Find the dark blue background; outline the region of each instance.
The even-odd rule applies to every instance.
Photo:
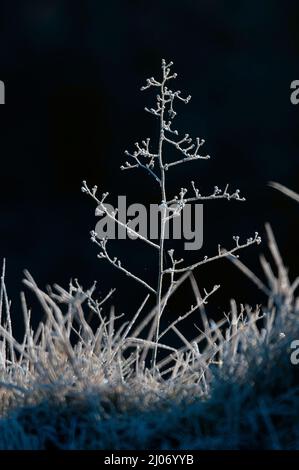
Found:
[[[251,236],[257,229],[263,236],[265,220],[271,222],[286,262],[293,275],[298,269],[299,206],[266,186],[269,180],[278,181],[299,192],[299,108],[290,103],[290,82],[299,78],[299,4],[295,1],[259,1],[167,0],[156,2],[126,0],[96,1],[39,0],[18,2],[0,2],[0,78],[6,84],[6,103],[0,110],[1,191],[0,256],[7,258],[7,284],[17,312],[19,311],[18,293],[21,288],[22,270],[27,267],[41,286],[56,282],[65,286],[70,278],[78,277],[86,288],[97,278],[100,296],[112,286],[119,288],[113,300],[118,310],[130,314],[142,300],[143,290],[96,258],[97,251],[89,240],[89,232],[95,225],[94,204],[79,191],[83,179],[115,194],[127,194],[131,202],[156,202],[155,187],[146,174],[120,171],[119,167],[124,161],[123,150],[132,148],[134,142],[148,136],[154,137],[157,130],[155,119],[143,112],[143,106],[152,104],[151,94],[138,91],[147,77],[159,74],[161,57],[172,60],[179,75],[176,86],[192,95],[191,104],[180,107],[176,125],[180,130],[206,139],[205,149],[213,158],[209,161],[191,163],[173,174],[171,196],[179,186],[194,178],[203,192],[209,192],[215,184],[221,187],[228,182],[248,198],[246,203],[212,201],[204,206],[204,246],[200,253],[188,255],[194,260],[216,251],[218,242],[229,248],[232,235]],[[196,276],[201,287],[209,288],[219,283],[223,286],[211,302],[210,314],[216,316],[229,308],[229,299],[233,297],[245,303],[255,304],[263,299],[226,260],[197,271]],[[155,258],[140,242],[117,242],[115,250],[133,271],[154,282]],[[242,253],[242,259],[259,273],[258,256],[266,248],[264,244]],[[176,298],[176,311],[191,303],[188,290]]]

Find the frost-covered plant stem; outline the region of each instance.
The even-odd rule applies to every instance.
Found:
[[[83,182],[82,191],[92,197],[97,203],[100,213],[106,216],[115,223],[126,229],[128,233],[158,250],[157,282],[156,287],[150,286],[148,282],[130,271],[128,267],[123,267],[121,261],[115,257],[110,256],[107,249],[108,238],[97,240],[97,234],[93,231],[90,238],[102,249],[98,257],[106,260],[116,268],[139,283],[155,296],[156,300],[152,324],[146,341],[148,345],[154,344],[152,359],[152,368],[156,370],[159,340],[166,332],[160,332],[161,317],[171,296],[180,284],[200,265],[225,257],[238,256],[234,253],[250,245],[261,242],[257,232],[253,238],[248,238],[243,244],[239,243],[239,236],[234,236],[235,246],[229,250],[224,249],[218,244],[218,251],[215,256],[210,257],[206,256],[201,260],[190,265],[177,267],[177,265],[183,263],[184,259],[175,260],[174,249],[165,250],[165,244],[166,224],[175,217],[180,217],[187,203],[219,199],[245,201],[238,189],[229,194],[228,184],[223,191],[216,186],[209,195],[201,195],[194,181],[191,181],[191,196],[189,190],[181,187],[177,195],[167,200],[167,172],[171,171],[173,167],[196,160],[208,160],[210,155],[200,155],[199,151],[205,141],[197,137],[194,141],[187,133],[182,137],[177,130],[172,128],[172,123],[177,113],[174,108],[175,102],[180,101],[186,104],[192,99],[190,95],[185,98],[181,96],[181,91],[173,91],[168,86],[168,81],[177,78],[177,73],[171,73],[172,62],[167,63],[162,59],[162,76],[161,81],[151,77],[141,89],[157,88],[159,92],[156,96],[156,107],[144,109],[158,119],[159,125],[159,133],[156,153],[152,152],[151,138],[135,143],[136,150],[132,152],[126,150],[125,154],[131,158],[132,163],[127,161],[121,166],[121,170],[129,170],[139,168],[143,170],[159,184],[160,190],[160,198],[159,203],[161,218],[159,238],[159,243],[155,243],[131,228],[129,223],[123,223],[117,216],[117,211],[109,212],[105,203],[108,193],[103,193],[101,197],[97,197],[97,187],[89,188],[86,182]],[[178,159],[168,162],[163,154],[165,145],[172,147],[182,156]],[[179,316],[179,321],[195,311],[201,305],[197,305],[188,309],[187,314]],[[206,289],[204,299],[217,290],[219,286],[214,286],[208,295]],[[177,333],[175,325],[179,322],[175,320],[167,330],[171,329]],[[146,346],[141,356],[144,360],[147,350]]]
[[[165,90],[164,90],[167,74],[166,76],[165,63],[164,61],[162,62],[163,78],[161,85],[161,107],[160,122],[159,145],[158,157],[161,177],[160,176],[161,196],[162,200],[161,205],[161,227],[159,247],[158,283],[157,288],[157,304],[158,308],[156,320],[156,345],[159,339],[160,319],[162,313],[161,309],[164,269],[164,252],[165,230],[165,226],[167,221],[166,216],[167,209],[166,200],[167,200],[166,193],[166,186],[165,171],[163,163],[163,152],[164,130],[165,97]],[[154,350],[153,363],[155,367],[157,355],[157,345]]]

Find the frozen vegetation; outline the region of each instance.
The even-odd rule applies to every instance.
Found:
[[[191,182],[191,195],[185,187],[172,199],[167,199],[167,175],[172,166],[209,158],[198,153],[204,141],[198,138],[193,141],[187,133],[182,138],[173,127],[175,101],[189,102],[190,97],[185,98],[168,87],[168,81],[177,77],[171,71],[172,64],[162,61],[162,79],[149,78],[144,89],[158,88],[156,108],[146,109],[159,121],[159,137],[154,151],[149,139],[136,144],[136,151],[127,154],[132,160],[121,167],[125,170],[144,169],[158,184],[162,217],[160,238],[157,244],[139,236],[153,251],[153,259],[157,261],[157,284],[153,286],[130,271],[129,260],[120,261],[109,254],[109,240],[100,238],[92,231],[91,238],[99,250],[99,257],[129,277],[147,292],[137,311],[132,313],[129,320],[114,310],[110,291],[105,298],[97,299],[96,284],[86,291],[76,280],[66,289],[56,285],[46,291],[42,290],[27,271],[24,280],[25,288],[33,292],[39,301],[41,322],[34,331],[31,324],[31,312],[25,293],[21,294],[24,323],[24,338],[20,343],[13,337],[14,317],[5,284],[5,261],[2,269],[0,302],[0,408],[0,449],[291,449],[299,447],[299,398],[297,357],[293,342],[299,339],[299,298],[296,293],[299,279],[290,280],[270,226],[266,225],[269,261],[260,257],[265,279],[260,279],[243,264],[237,254],[239,250],[260,243],[258,233],[243,242],[234,236],[234,246],[227,250],[219,246],[214,256],[203,258],[185,266],[183,259],[177,260],[174,251],[165,249],[165,225],[173,217],[179,217],[186,203],[216,199],[244,201],[237,190],[230,194],[227,187],[222,191],[217,187],[207,196],[201,195],[195,183]],[[219,286],[207,291],[196,283],[196,271],[201,265],[225,257],[265,294],[264,306],[238,305],[231,299],[228,313],[217,323],[211,319],[214,315],[205,308],[209,298]],[[191,282],[194,298],[187,302],[186,310],[168,324],[166,329],[161,328],[161,315],[166,315],[170,297],[186,282]],[[109,212],[105,204],[107,193],[98,196],[97,187],[91,188],[84,181],[82,191],[94,199],[100,212],[119,224],[116,213]],[[195,338],[187,338],[181,331],[182,323],[196,311],[197,334]],[[164,145],[174,146],[180,157],[172,162],[164,162]],[[170,331],[180,339],[181,345],[178,349],[167,338]],[[274,187],[293,197],[298,195],[274,183]],[[138,236],[132,227],[124,226],[126,230]]]

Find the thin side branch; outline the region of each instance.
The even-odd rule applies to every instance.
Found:
[[[97,192],[97,186],[94,186],[91,191],[85,180],[83,181],[81,191],[86,194],[93,198],[97,203],[103,213],[116,223],[127,230],[133,235],[139,239],[158,249],[159,249],[159,245],[156,244],[150,240],[144,237],[126,224],[123,223],[115,217],[115,213],[110,213],[107,209],[104,204],[104,200],[105,200],[109,193],[104,193],[101,200],[96,196]]]
[[[108,262],[128,276],[134,279],[145,287],[153,293],[156,294],[156,291],[148,284],[143,280],[137,276],[132,273],[122,266],[121,261],[115,257],[112,259],[108,253],[106,247],[108,239],[104,239],[99,241],[96,238],[96,233],[92,232],[91,236],[91,240],[95,243],[101,248],[101,252],[98,254],[98,258],[102,259],[106,259]]]
[[[260,244],[262,239],[258,236],[258,232],[255,232],[255,237],[247,239],[246,243],[239,245],[239,236],[233,237],[236,243],[236,246],[230,250],[225,250],[227,249],[222,248],[218,244],[218,255],[211,257],[205,256],[204,259],[187,267],[176,269],[170,268],[163,271],[166,273],[170,273],[173,271],[176,273],[189,271],[193,270],[199,266],[218,259],[230,256],[233,256],[235,252],[239,250],[247,247],[254,244]]]

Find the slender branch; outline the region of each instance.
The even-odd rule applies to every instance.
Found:
[[[114,266],[118,269],[123,272],[128,276],[134,279],[145,287],[153,293],[156,294],[156,291],[148,284],[143,280],[132,273],[122,266],[121,261],[119,260],[115,257],[112,259],[109,255],[106,248],[107,243],[107,239],[100,240],[100,243],[96,238],[96,234],[95,232],[91,232],[91,240],[95,243],[100,247],[102,251],[99,253],[98,258],[102,259],[106,259]]]
[[[236,246],[230,250],[221,249],[220,245],[218,245],[218,255],[211,257],[205,256],[204,259],[187,267],[176,269],[170,268],[165,270],[164,273],[170,273],[173,271],[176,273],[189,271],[193,270],[199,266],[218,259],[230,256],[233,256],[235,252],[239,250],[247,247],[254,244],[260,244],[262,239],[258,236],[258,232],[255,232],[255,237],[247,239],[246,243],[239,245],[239,236],[233,237],[236,242]]]
[[[197,137],[196,140],[196,149],[194,143],[192,143],[192,139],[189,138],[189,134],[185,134],[185,136],[182,140],[178,141],[174,141],[164,136],[164,140],[170,144],[175,146],[175,148],[181,152],[185,157],[183,159],[168,163],[165,166],[166,171],[170,167],[193,160],[203,159],[205,160],[210,159],[210,155],[202,156],[198,154],[199,148],[204,144],[205,140]],[[181,147],[183,143],[191,144],[187,148]],[[194,152],[192,153],[189,152],[195,148]]]
[[[167,66],[164,59],[162,62],[163,78],[161,85],[161,97],[157,97],[160,103],[161,101],[160,125],[158,159],[160,169],[161,181],[161,195],[162,199],[161,222],[161,229],[159,245],[160,245],[159,252],[159,257],[157,295],[157,302],[158,308],[156,318],[156,347],[154,348],[153,361],[152,367],[155,368],[156,364],[159,337],[160,321],[162,310],[161,308],[162,304],[162,298],[164,262],[164,243],[166,219],[165,221],[167,207],[166,204],[165,170],[163,163],[164,122],[164,114],[166,105],[165,100],[165,84],[170,70]]]
[[[176,266],[184,261],[183,258],[177,261],[174,257],[174,250],[172,249],[168,251],[168,254],[171,260],[173,270],[170,275],[170,281],[169,286],[163,300],[163,304],[161,308],[161,312],[162,314],[167,304],[169,299],[173,292],[177,284],[177,282],[174,278],[174,270]]]
[[[130,154],[136,161],[137,162],[135,165],[131,165],[130,163],[126,161],[125,164],[125,165],[120,166],[121,170],[126,170],[136,168],[141,168],[148,172],[160,185],[161,183],[161,182],[159,178],[151,169],[149,164],[142,164],[139,159],[135,156]]]
[[[191,181],[191,185],[195,195],[196,196],[187,198],[185,196],[188,191],[187,188],[181,188],[180,197],[176,196],[171,200],[167,201],[167,205],[173,204],[177,202],[183,203],[185,204],[191,202],[208,200],[223,199],[231,200],[234,199],[243,202],[247,200],[239,195],[241,190],[237,189],[232,193],[228,192],[229,185],[227,184],[224,190],[222,190],[217,186],[214,187],[214,191],[210,195],[202,196],[199,191],[196,187],[194,181]]]
[[[97,190],[97,186],[94,186],[91,191],[87,185],[86,181],[83,181],[82,185],[83,184],[81,189],[83,193],[85,193],[93,198],[97,203],[103,213],[116,223],[127,230],[133,235],[157,249],[159,249],[159,245],[156,244],[150,240],[144,237],[126,224],[123,223],[115,217],[115,213],[110,213],[107,209],[104,204],[104,200],[105,200],[109,193],[104,193],[101,200],[96,196]]]
[[[141,87],[141,91],[147,90],[149,88],[153,86],[160,87],[161,87],[161,83],[160,83],[153,77],[146,79],[147,83],[146,85]]]
[[[171,167],[184,163],[201,159],[202,160],[206,160],[210,159],[210,156],[208,155],[204,156],[198,155],[192,156],[191,154],[190,156],[183,158],[183,159],[172,162],[169,163],[165,165],[165,169],[166,171]]]
[[[141,146],[137,141],[135,144],[137,150],[131,153],[126,150],[125,153],[126,155],[132,157],[137,163],[133,165],[126,161],[124,165],[120,166],[121,170],[126,170],[136,168],[141,168],[148,172],[160,185],[161,183],[159,178],[152,169],[154,166],[154,159],[158,158],[158,154],[154,154],[150,152],[149,148],[150,138],[142,141]],[[140,161],[138,157],[144,157],[150,161],[144,164]]]
[[[275,182],[269,182],[268,185],[273,188],[276,189],[284,194],[298,202],[299,202],[299,194],[298,194],[292,190],[284,186],[279,183]]]
[[[220,288],[220,285],[215,285],[212,290],[208,293],[204,288],[205,297],[202,298],[201,302],[199,302],[194,306],[192,305],[190,309],[184,314],[180,316],[169,325],[159,336],[159,340],[171,329],[180,322],[187,318],[189,316],[204,304],[208,303],[207,302],[207,299]]]

